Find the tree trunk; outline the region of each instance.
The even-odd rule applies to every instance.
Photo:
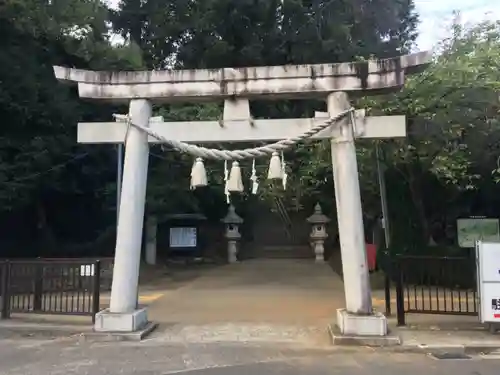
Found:
[[[38,256],[48,256],[54,254],[56,250],[56,241],[53,232],[48,223],[46,212],[43,202],[39,200],[37,204],[37,209],[38,223],[39,245]]]
[[[427,217],[425,208],[424,203],[424,199],[422,193],[422,189],[421,182],[423,177],[420,171],[420,167],[414,163],[408,168],[408,172],[409,180],[408,178],[409,187],[413,203],[417,212],[418,217],[420,222],[422,238],[426,244],[433,246],[435,243],[432,237],[430,225]]]
[[[414,144],[414,134],[411,130],[414,124],[413,118],[408,121],[408,127],[409,131],[407,140],[409,145],[413,145],[413,151],[408,152],[410,155],[408,171],[408,182],[411,196],[417,212],[421,227],[421,232],[422,238],[425,244],[430,245],[434,243],[430,226],[428,221],[424,204],[424,199],[422,193],[422,187],[421,182],[423,177],[422,170],[422,166],[420,162],[419,156],[416,151],[418,144]]]

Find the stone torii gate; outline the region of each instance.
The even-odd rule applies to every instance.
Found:
[[[424,52],[388,59],[352,63],[232,68],[201,70],[118,72],[97,72],[54,66],[56,79],[77,83],[80,98],[128,103],[131,127],[124,122],[82,123],[78,124],[78,143],[125,143],[125,153],[110,306],[96,316],[95,330],[107,332],[134,332],[148,329],[147,310],[136,307],[149,152],[149,142],[158,142],[158,136],[170,140],[199,144],[204,143],[270,141],[292,138],[329,120],[337,122],[314,135],[313,139],[330,138],[336,202],[343,267],[346,307],[337,312],[337,324],[343,335],[367,336],[383,336],[387,334],[387,323],[384,315],[373,313],[366,257],[359,182],[354,138],[383,138],[404,137],[406,133],[405,116],[388,116],[364,117],[364,111],[356,111],[353,122],[339,117],[350,108],[347,92],[379,93],[399,89],[404,83],[406,75],[416,71],[430,62],[430,53]],[[251,119],[248,100],[257,99],[313,98],[327,100],[327,113],[318,112],[314,119]],[[223,121],[162,122],[152,117],[152,103],[211,101],[225,100]]]

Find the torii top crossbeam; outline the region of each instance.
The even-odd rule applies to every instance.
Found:
[[[313,97],[323,98],[328,94],[335,91],[385,91],[398,89],[403,85],[406,75],[414,72],[430,62],[432,55],[428,51],[387,59],[331,64],[297,65],[187,70],[99,72],[54,66],[55,77],[59,80],[77,82],[80,98],[111,100],[125,102],[137,98],[149,99],[158,102],[186,101],[190,102],[223,99],[234,97],[269,99],[279,99]]]

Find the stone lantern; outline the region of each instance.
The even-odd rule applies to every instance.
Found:
[[[228,241],[227,253],[228,252],[228,263],[235,263],[239,261],[237,257],[238,253],[238,243],[241,238],[241,235],[239,231],[239,227],[244,221],[241,217],[236,214],[234,206],[230,205],[228,209],[228,213],[221,221],[226,225],[226,229],[225,236]]]
[[[326,231],[326,224],[331,220],[322,213],[321,205],[317,203],[314,209],[314,213],[306,221],[312,225],[310,237],[312,247],[315,255],[315,259],[317,263],[324,263],[324,243],[328,235]]]

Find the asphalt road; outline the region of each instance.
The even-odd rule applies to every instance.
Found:
[[[0,375],[81,375],[85,374],[156,375],[178,374],[195,375],[317,375],[335,374],[350,375],[423,375],[445,374],[464,375],[499,375],[500,359],[485,359],[480,356],[459,360],[437,360],[423,354],[413,354],[367,349],[341,349],[333,350],[284,347],[254,344],[250,345],[222,343],[198,344],[166,343],[165,341],[153,339],[138,343],[102,342],[89,343],[77,338],[24,337],[9,337],[0,338]]]

